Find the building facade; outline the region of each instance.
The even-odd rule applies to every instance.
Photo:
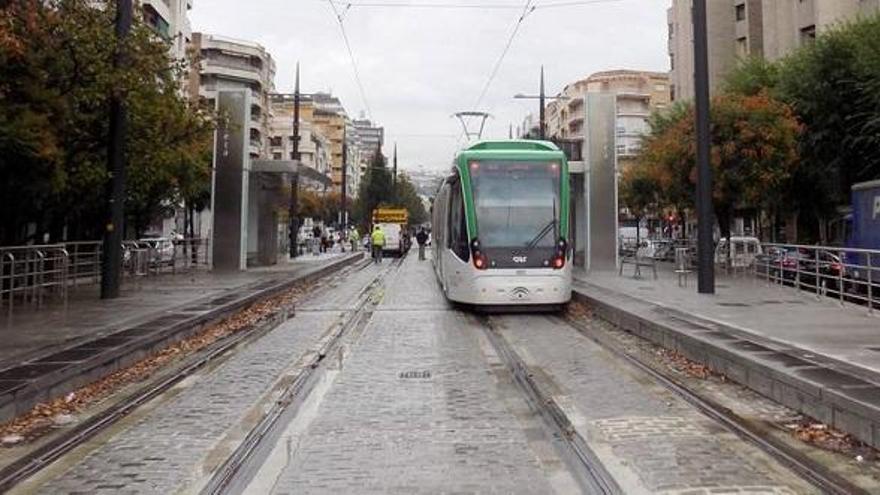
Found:
[[[191,47],[198,55],[194,69],[190,73],[190,93],[198,98],[206,100],[209,106],[215,105],[218,90],[244,89],[250,92],[250,119],[248,123],[249,151],[250,158],[267,158],[267,146],[269,133],[270,109],[270,101],[269,96],[274,90],[275,63],[270,54],[259,44],[220,36],[193,32]]]
[[[152,27],[155,32],[170,43],[170,53],[175,60],[183,61],[187,59],[187,47],[191,43],[192,31],[187,12],[193,8],[193,0],[141,0],[141,13],[146,24]]]
[[[724,77],[741,59],[752,56],[763,57],[769,60],[776,60],[785,56],[804,44],[812,41],[819,34],[842,22],[880,11],[880,0],[709,0],[707,4],[707,26],[710,92],[714,92],[723,81]],[[694,97],[694,67],[692,9],[692,0],[674,0],[667,12],[668,34],[668,47],[673,100],[688,100]]]
[[[358,142],[360,153],[359,168],[362,176],[366,172],[374,156],[381,148],[384,142],[384,128],[375,124],[362,116],[362,118],[353,120],[353,124],[356,129],[358,136]]]
[[[616,145],[618,161],[621,167],[625,167],[638,154],[642,136],[648,132],[648,119],[653,111],[667,107],[670,102],[670,88],[668,74],[660,72],[655,72],[628,70],[614,70],[594,73],[588,77],[565,86],[558,96],[545,107],[546,133],[548,137],[581,144],[584,138],[585,104],[583,96],[587,93],[611,93],[616,95],[617,114]]]
[[[328,140],[312,122],[314,110],[314,104],[310,95],[300,95],[299,155],[302,165],[310,168],[323,175],[330,177],[330,146]],[[270,112],[268,148],[268,158],[274,160],[294,160],[293,137],[294,94],[274,93],[270,95]],[[324,185],[316,182],[310,182],[301,184],[306,188],[319,192],[324,192]]]

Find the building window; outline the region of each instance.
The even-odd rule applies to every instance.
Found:
[[[669,55],[670,59],[670,69],[673,70],[675,69],[675,58],[674,54],[671,54]]]
[[[746,18],[746,7],[745,3],[743,3],[735,6],[735,12],[736,20],[739,21],[744,21]]]
[[[621,136],[625,134],[626,132],[626,128],[623,126],[617,126],[616,128],[616,132],[618,136]]]
[[[279,136],[274,136],[270,138],[270,146],[282,146],[282,138]]]
[[[805,45],[811,43],[815,40],[816,36],[816,29],[814,24],[809,26],[805,27],[800,30],[800,39],[801,45]]]
[[[274,153],[273,154],[273,160],[281,160],[282,158],[282,153],[278,152]]]
[[[671,23],[669,23],[668,26],[668,38],[671,39],[673,38],[674,34],[674,25]]]
[[[618,144],[616,147],[617,154],[620,155],[626,154],[626,145],[622,144]]]
[[[659,84],[655,84],[654,89],[656,91],[665,91],[666,89],[666,85],[661,83],[657,83]]]
[[[736,40],[736,54],[739,58],[743,58],[747,57],[748,53],[748,46],[746,37],[741,37]]]

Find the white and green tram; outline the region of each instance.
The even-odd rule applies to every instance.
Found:
[[[446,297],[452,301],[471,305],[495,307],[522,306],[561,307],[571,299],[572,266],[569,245],[569,189],[568,166],[564,153],[553,143],[543,141],[511,140],[507,141],[483,141],[466,148],[457,155],[451,174],[445,179],[435,199],[432,215],[434,268]]]

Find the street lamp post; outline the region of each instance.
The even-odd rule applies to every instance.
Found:
[[[119,297],[120,293],[122,255],[122,243],[124,231],[124,215],[127,127],[128,119],[125,99],[120,89],[113,88],[111,96],[110,107],[110,123],[107,170],[110,176],[107,185],[107,215],[105,223],[101,277],[101,299],[113,299]],[[132,19],[132,0],[116,0],[115,32],[117,45],[113,63],[118,67],[127,62],[124,47],[125,41],[131,31]]]
[[[710,164],[710,113],[708,62],[707,17],[706,0],[694,0],[693,7],[694,47],[694,71],[695,91],[697,180],[696,203],[698,226],[698,247],[697,251],[698,281],[698,292],[702,294],[714,294],[715,290],[713,233],[714,219],[712,201],[712,172]]]

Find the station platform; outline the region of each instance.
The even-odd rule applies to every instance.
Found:
[[[120,298],[102,301],[99,297],[99,287],[93,285],[70,289],[67,301],[47,300],[42,308],[24,307],[15,311],[12,316],[0,315],[0,370],[8,369],[28,361],[33,361],[62,349],[111,335],[124,328],[133,327],[199,301],[235,294],[266,280],[289,275],[292,279],[311,272],[348,255],[338,252],[316,255],[306,255],[268,267],[259,267],[240,272],[220,273],[204,271],[163,275],[137,280],[125,280]]]
[[[843,430],[876,447],[880,446],[880,313],[870,314],[867,307],[773,283],[747,274],[732,276],[718,274],[715,295],[698,295],[694,273],[686,286],[679,285],[676,274],[668,267],[659,265],[657,279],[646,269],[642,278],[633,278],[630,273],[606,272],[575,273],[575,299],[589,304],[597,316],[664,347],[675,350],[776,401]]]

